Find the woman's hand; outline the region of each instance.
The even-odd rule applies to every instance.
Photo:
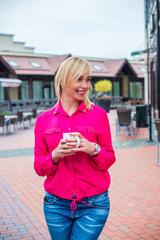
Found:
[[[87,139],[83,137],[80,133],[76,132],[74,133],[69,134],[72,136],[78,136],[80,140],[80,146],[78,148],[74,148],[73,147],[72,152],[76,153],[74,152],[79,152],[81,151],[86,153],[91,154],[95,151],[95,143],[93,142],[88,141]],[[68,141],[70,140],[69,138]]]
[[[86,153],[91,154],[95,151],[95,143],[93,142],[88,141],[87,139],[83,137],[80,133],[77,132],[69,134],[74,137],[72,137],[68,139],[61,139],[57,148],[52,151],[52,160],[55,165],[60,159],[61,158],[63,158],[67,156],[75,154],[76,152],[80,152],[81,151]],[[77,143],[77,141],[75,137],[73,136],[78,136],[80,140],[80,144],[78,148],[76,147]]]
[[[64,158],[63,157],[75,154],[75,152],[71,149],[75,148],[75,147],[77,143],[75,138],[73,137],[72,137],[68,139],[61,139],[57,148],[52,151],[52,160],[55,165],[60,159],[60,158]]]

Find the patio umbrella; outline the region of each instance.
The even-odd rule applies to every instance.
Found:
[[[19,87],[22,83],[22,81],[18,79],[6,78],[0,78],[0,83],[2,87],[6,87],[8,96],[9,105],[10,111],[12,111],[12,107],[10,95],[9,87]]]

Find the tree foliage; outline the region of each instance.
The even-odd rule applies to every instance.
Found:
[[[95,92],[108,92],[112,90],[112,84],[110,80],[104,79],[102,80],[101,80],[96,83],[95,82],[94,88]]]

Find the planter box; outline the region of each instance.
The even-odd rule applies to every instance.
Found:
[[[111,101],[110,99],[103,99],[98,101],[98,106],[99,106],[105,110],[107,111],[105,112],[109,112],[110,111],[110,107]]]

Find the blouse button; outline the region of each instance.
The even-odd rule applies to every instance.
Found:
[[[68,130],[71,130],[71,128],[68,128]]]

